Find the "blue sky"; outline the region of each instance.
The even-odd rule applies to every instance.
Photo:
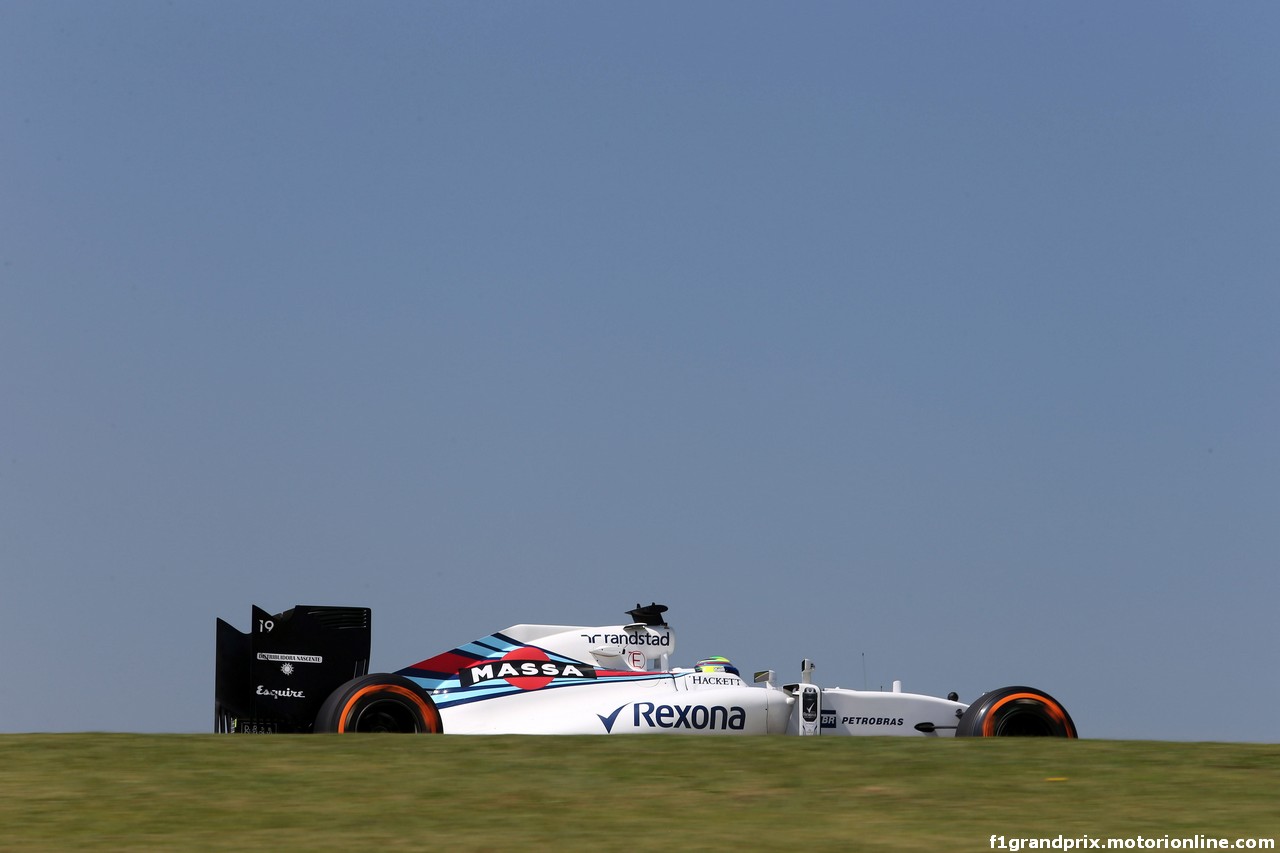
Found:
[[[513,623],[613,624],[638,601],[668,603],[682,664],[713,653],[788,677],[808,655],[822,684],[962,694],[1026,682],[1057,695],[1089,737],[1274,741],[1280,543],[1280,240],[1280,68],[1273,59],[1280,12],[1270,3],[345,4],[9,2],[0,9],[0,394],[0,645],[6,648],[0,731],[209,731],[215,617],[248,628],[249,605],[356,604],[374,608],[374,668],[388,671]]]

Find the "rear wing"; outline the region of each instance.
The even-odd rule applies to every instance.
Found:
[[[250,630],[245,634],[223,620],[217,619],[215,681],[215,733],[312,733],[320,705],[339,686],[368,672],[371,643],[371,610],[367,608],[299,605],[274,615],[254,605]]]

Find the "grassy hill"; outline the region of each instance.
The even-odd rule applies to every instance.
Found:
[[[1275,837],[1280,834],[1280,745],[989,739],[942,740],[861,738],[525,737],[265,736],[66,734],[0,736],[0,848],[18,850],[124,849],[221,850],[711,850],[989,850],[991,835],[1014,837]]]

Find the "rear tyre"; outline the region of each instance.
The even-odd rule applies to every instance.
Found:
[[[414,682],[401,676],[381,673],[359,677],[344,684],[326,698],[317,715],[314,731],[318,733],[441,733],[443,729],[439,712],[429,695]]]
[[[1076,728],[1065,708],[1048,694],[1036,689],[1020,686],[1011,686],[985,693],[966,710],[957,725],[956,736],[990,737],[1031,736],[1077,738]]]

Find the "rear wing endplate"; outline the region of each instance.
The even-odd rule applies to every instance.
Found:
[[[367,673],[371,646],[371,610],[367,608],[299,605],[274,615],[254,605],[249,633],[242,632],[223,620],[217,619],[215,678],[215,732],[312,732],[318,708],[332,691],[349,680]]]

